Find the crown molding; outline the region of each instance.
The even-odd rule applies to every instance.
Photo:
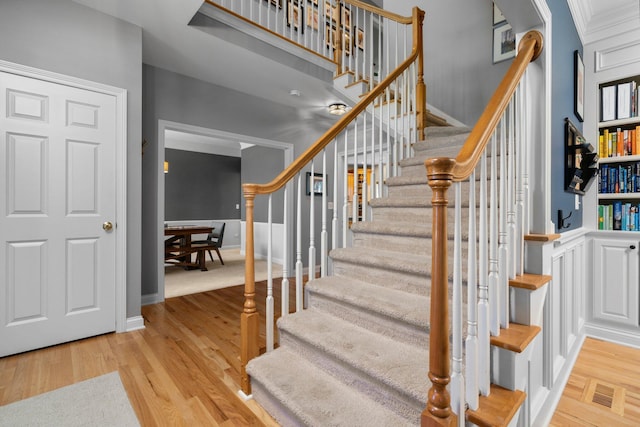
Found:
[[[611,7],[600,7],[597,13],[593,3],[600,1],[609,1],[607,0],[567,0],[568,5],[571,13],[580,39],[583,45],[595,42],[640,28],[640,6],[636,0],[626,0],[618,1],[618,5]]]

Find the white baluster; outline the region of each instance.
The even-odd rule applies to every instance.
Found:
[[[316,257],[315,238],[315,198],[312,184],[315,174],[314,160],[311,163],[311,173],[310,177],[311,183],[309,183],[310,189],[309,218],[309,245],[308,256],[309,254],[308,263],[308,280],[315,278]]]
[[[451,410],[464,420],[464,398],[465,394],[464,385],[464,378],[462,374],[462,279],[461,234],[461,182],[454,182],[455,198],[454,243],[453,278],[452,319],[452,357],[451,392]]]
[[[327,172],[326,163],[326,149],[323,150],[322,165],[322,205],[321,228],[321,233],[320,237],[321,241],[321,277],[325,277],[327,273],[328,239],[327,222],[327,199],[326,176]]]
[[[475,185],[475,171],[469,176],[469,217],[468,252],[467,307],[468,311],[467,318],[467,333],[465,349],[466,361],[466,398],[469,408],[476,410],[478,406],[478,356],[477,291],[477,271],[476,262],[477,258],[476,247],[477,242],[476,237],[476,208]]]
[[[516,127],[518,134],[516,141],[517,146],[516,151],[517,155],[516,176],[517,180],[516,185],[516,227],[518,240],[516,250],[517,268],[516,266],[517,274],[522,275],[524,271],[524,199],[524,155],[525,151],[524,142],[524,128],[526,120],[523,113],[523,98],[522,94],[523,88],[523,84],[519,84],[516,94],[517,98],[517,123]]]
[[[268,227],[267,250],[267,287],[266,310],[266,348],[267,352],[273,351],[274,345],[274,307],[273,288],[272,265],[272,194],[269,194],[268,201]]]
[[[516,263],[517,257],[515,252],[516,250],[516,223],[515,200],[515,161],[516,157],[515,148],[515,107],[514,98],[511,99],[509,110],[508,154],[507,163],[508,161],[507,203],[507,215],[508,247],[512,252],[509,258],[508,269],[508,275],[509,279],[514,279],[516,274]],[[507,301],[509,301],[508,295],[509,291],[508,282],[507,284]],[[507,303],[507,316],[509,316],[509,308]]]
[[[302,251],[302,172],[298,173],[296,215],[297,219],[296,224],[296,311],[301,311],[303,308],[303,274]]]
[[[358,152],[357,142],[358,138],[358,119],[356,118],[354,125],[353,149],[353,153],[354,159],[353,164],[354,184],[352,200],[352,222],[355,223],[359,220],[358,211],[359,207],[358,180],[359,171]]]
[[[343,180],[343,210],[342,233],[342,247],[346,247],[347,245],[348,217],[349,217],[348,206],[348,142],[348,128],[344,134],[344,157]]]
[[[499,249],[498,253],[499,263],[499,281],[500,303],[499,309],[500,317],[500,326],[505,329],[508,328],[509,319],[508,318],[508,306],[509,302],[508,293],[508,261],[509,257],[508,238],[506,216],[507,211],[506,200],[506,183],[508,179],[506,172],[506,160],[507,156],[506,147],[506,141],[507,137],[506,133],[506,115],[501,119],[500,138],[500,197],[498,209],[499,209]]]
[[[362,221],[367,221],[368,189],[368,160],[367,125],[367,115],[363,113],[363,151],[363,173],[362,198]]]
[[[288,230],[289,232],[288,204],[289,184],[284,186],[283,199],[283,234],[282,245],[283,249],[282,261],[281,302],[281,318],[289,314],[289,281],[288,277],[289,271],[288,272],[289,260],[289,251]]]
[[[498,266],[498,224],[497,201],[497,156],[498,154],[496,136],[494,131],[491,143],[491,173],[490,182],[491,186],[489,211],[490,209],[490,227],[489,266],[489,274],[488,278],[490,311],[490,331],[491,335],[498,336],[500,333],[500,319],[499,314],[500,300]]]
[[[338,214],[338,182],[339,172],[338,163],[339,145],[337,137],[334,141],[334,152],[333,175],[333,199],[332,222],[332,242],[331,249],[335,249],[339,247],[338,234],[338,227],[339,223]]]
[[[480,183],[479,240],[480,245],[479,262],[479,291],[478,314],[478,383],[480,391],[484,396],[489,395],[490,389],[490,316],[488,282],[488,246],[487,223],[487,157],[485,149],[481,158]]]

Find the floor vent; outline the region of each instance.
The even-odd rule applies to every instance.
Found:
[[[588,379],[582,395],[582,401],[588,403],[595,404],[607,409],[621,416],[624,416],[624,411],[625,389],[619,386],[608,384],[596,379]]]

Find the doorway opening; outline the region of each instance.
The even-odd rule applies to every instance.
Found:
[[[193,210],[184,214],[186,218],[179,218],[180,214],[170,212],[171,218],[167,217],[167,185],[165,181],[172,173],[177,174],[180,162],[196,159],[198,155],[212,159],[216,157],[238,157],[242,168],[242,151],[257,146],[273,149],[282,156],[284,167],[293,161],[293,144],[259,138],[185,124],[159,120],[158,139],[159,146],[157,164],[158,177],[157,260],[158,291],[157,296],[159,302],[175,294],[172,290],[167,294],[165,279],[165,225],[210,225],[212,221],[225,222],[225,227],[222,256],[225,263],[232,264],[244,255],[241,250],[242,244],[244,222],[240,213],[243,209],[244,201],[241,188],[234,188],[231,192],[237,196],[233,202],[226,200],[227,204],[231,203],[234,214],[227,209],[226,217],[222,218],[209,216],[199,217],[197,202],[191,199],[189,209]],[[202,271],[194,270],[188,277],[196,281],[202,281]],[[188,192],[190,185],[181,184],[182,193]],[[167,150],[176,162],[165,162],[169,156]],[[213,252],[214,262],[219,264],[217,253]],[[202,255],[209,259],[208,252]],[[206,238],[206,234],[198,237]],[[197,285],[191,289],[199,289]],[[191,293],[185,287],[184,291]]]

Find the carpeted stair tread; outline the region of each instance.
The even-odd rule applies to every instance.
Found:
[[[399,236],[424,237],[431,237],[432,233],[432,225],[428,223],[393,222],[389,221],[368,221],[364,222],[357,222],[352,225],[351,230],[355,233],[384,234],[388,235],[391,234]]]
[[[383,249],[373,251],[369,248],[361,247],[352,247],[350,248],[338,248],[331,251],[330,256],[334,261],[339,261],[366,266],[385,268],[391,271],[420,275],[428,277],[431,263],[431,257],[422,255],[414,255],[410,253],[381,250]]]
[[[253,381],[258,382],[271,394],[271,398],[279,401],[297,420],[276,419],[281,425],[334,426],[399,426],[412,425],[409,421],[335,378],[302,357],[295,350],[281,347],[273,351],[251,361],[247,366],[247,370]]]
[[[458,150],[462,147],[470,132],[462,132],[452,135],[438,135],[428,136],[426,140],[419,141],[413,144],[414,151],[424,151],[432,149],[437,149],[441,148],[454,147]]]
[[[471,129],[465,126],[429,126],[424,129],[427,141],[431,138],[441,136],[450,136],[457,135],[463,133],[470,133]]]
[[[422,296],[397,290],[379,286],[361,281],[357,279],[334,276],[328,276],[307,282],[306,288],[309,292],[322,295],[329,298],[346,302],[351,306],[405,322],[422,328],[426,331],[428,327],[430,300],[427,296]]]
[[[418,176],[401,176],[391,177],[387,179],[387,185],[390,186],[417,185],[423,185],[428,186],[428,183],[426,173],[426,168],[424,173],[426,174]]]
[[[432,208],[432,203],[430,199],[422,197],[385,197],[383,198],[376,198],[369,201],[369,206],[374,207],[391,207],[406,208],[404,207],[413,208]]]
[[[324,354],[361,373],[354,377],[368,376],[380,384],[390,388],[396,393],[403,394],[409,399],[414,399],[418,412],[421,407],[421,402],[425,397],[430,385],[428,379],[428,348],[423,348],[404,343],[370,331],[314,309],[308,309],[292,315],[281,317],[278,321],[278,327],[282,333],[295,337],[297,341],[305,343],[316,354]],[[296,345],[296,351],[304,354],[305,350]],[[343,381],[358,381],[344,378]]]

